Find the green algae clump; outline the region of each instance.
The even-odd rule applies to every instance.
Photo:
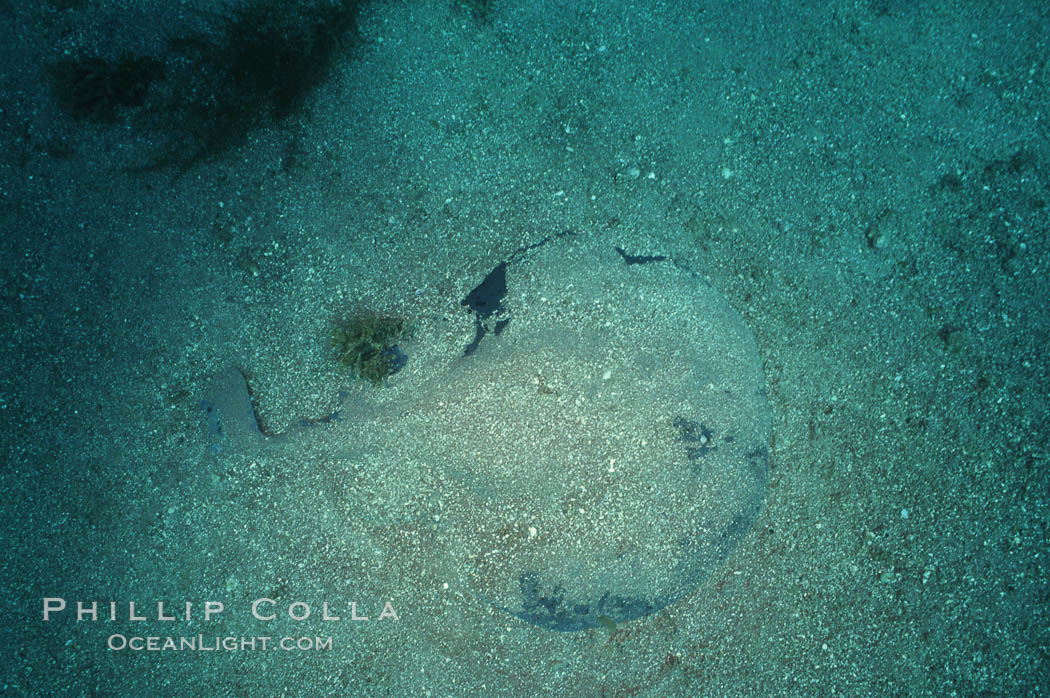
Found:
[[[331,344],[340,362],[352,370],[356,376],[378,386],[390,375],[400,369],[406,359],[397,344],[409,335],[408,323],[400,318],[363,312],[348,317],[336,323],[331,332]]]

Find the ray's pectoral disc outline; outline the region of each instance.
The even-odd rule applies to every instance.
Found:
[[[311,420],[277,437],[260,432],[242,373],[232,368],[219,373],[202,403],[214,453],[323,442],[329,432],[353,439],[355,420],[381,421],[383,413],[398,415],[370,446],[372,459],[398,458],[409,440],[419,446],[418,456],[454,486],[456,506],[442,518],[460,553],[444,560],[445,569],[470,593],[527,622],[549,630],[571,631],[625,622],[658,611],[687,594],[716,569],[747,534],[761,509],[767,487],[771,422],[759,357],[753,336],[725,299],[693,272],[663,255],[627,250],[610,242],[562,233],[516,252],[481,279],[466,298],[448,300],[470,313],[470,339],[454,351],[408,353],[396,377],[396,396],[376,403],[346,404],[327,418]]]

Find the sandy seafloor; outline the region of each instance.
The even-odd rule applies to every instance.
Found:
[[[1048,366],[1050,14],[1043,3],[875,0],[816,2],[494,2],[486,15],[452,2],[367,2],[358,16],[358,34],[299,112],[278,122],[265,116],[240,147],[185,171],[129,172],[151,147],[130,113],[107,125],[77,122],[56,108],[43,66],[60,55],[156,51],[183,25],[203,21],[193,2],[0,2],[3,43],[0,131],[2,511],[3,529],[0,691],[3,695],[706,696],[843,695],[1044,696],[1050,683],[1048,555]],[[756,334],[773,417],[769,490],[757,523],[728,560],[694,592],[658,614],[617,626],[564,634],[533,627],[451,588],[428,569],[427,536],[409,526],[443,484],[428,478],[427,452],[409,452],[393,472],[318,458],[212,457],[199,405],[207,379],[231,363],[245,370],[261,422],[274,431],[330,410],[337,390],[352,383],[325,343],[333,317],[359,307],[446,322],[449,348],[471,339],[457,301],[516,248],[570,228],[644,254],[666,254],[704,274]],[[43,597],[77,600],[226,601],[223,621],[42,622]],[[333,636],[333,648],[315,652],[136,652],[105,649],[111,633]],[[384,598],[397,602],[399,621],[324,625],[315,615],[324,600],[358,600],[375,617]],[[314,604],[315,617],[301,623],[253,621],[243,609],[262,595]]]

